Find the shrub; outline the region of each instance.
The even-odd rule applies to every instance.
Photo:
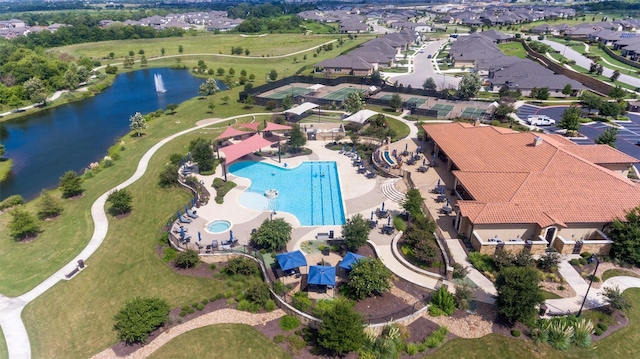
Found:
[[[256,276],[259,272],[259,268],[257,264],[252,260],[248,258],[242,257],[235,257],[228,260],[227,264],[224,270],[228,274],[233,275],[238,274],[246,276]]]
[[[431,306],[435,306],[437,308],[441,310],[447,315],[451,315],[455,310],[456,306],[454,297],[443,285],[432,295],[431,302]]]
[[[209,303],[209,299],[206,298],[204,299],[200,302],[204,305],[208,304]]]
[[[193,314],[195,312],[194,308],[192,308],[190,307],[187,311],[188,314]]]
[[[418,353],[418,346],[414,343],[408,343],[406,346],[405,352],[409,355],[414,355]]]
[[[584,252],[580,254],[581,257],[587,259],[589,259],[592,255],[592,254],[588,252]]]
[[[281,318],[279,323],[282,330],[288,331],[291,330],[298,328],[300,325],[300,321],[295,317],[290,315],[286,315]]]
[[[264,307],[266,311],[270,312],[274,310],[275,310],[276,306],[275,302],[271,299],[270,299],[265,302]]]
[[[209,269],[211,270],[215,270],[217,267],[218,266],[214,263],[212,263],[209,265]]]
[[[561,285],[556,288],[559,290],[564,291],[566,288],[563,286]]]
[[[445,339],[448,332],[448,330],[445,326],[441,326],[427,337],[424,342],[428,348],[435,348],[441,346]]]
[[[601,322],[597,324],[597,328],[600,328],[603,332],[607,330],[608,328],[607,324]]]
[[[274,342],[276,343],[280,343],[284,342],[284,337],[285,339],[284,335],[280,334],[278,335],[276,335],[273,339]]]
[[[246,299],[258,304],[262,307],[270,298],[270,293],[268,284],[264,283],[265,282],[261,282],[252,285],[245,290],[244,294]]]
[[[311,305],[311,301],[308,297],[306,293],[302,292],[296,292],[292,298],[292,304],[295,308],[304,312],[306,312],[310,309]]]
[[[151,332],[164,324],[168,317],[170,309],[169,305],[165,300],[158,298],[142,298],[139,297],[127,302],[114,317],[115,322],[114,327],[118,334],[120,340],[127,343],[144,343]]]
[[[176,255],[175,264],[177,267],[185,269],[194,267],[199,261],[199,256],[197,251],[190,249],[188,249],[182,252],[181,252]]]
[[[557,267],[559,263],[560,259],[560,255],[556,252],[548,252],[546,253],[540,257],[537,263],[539,268],[545,271],[549,272],[553,270],[553,268]]]
[[[571,342],[571,339],[574,333],[574,328],[567,323],[561,321],[557,321],[552,323],[548,326],[548,341],[550,345],[554,348],[558,350],[567,350]]]
[[[576,258],[572,259],[568,262],[573,266],[579,266],[580,264],[579,260]]]
[[[530,335],[533,342],[536,344],[546,343],[548,340],[548,331],[544,328],[533,328]]]
[[[4,210],[24,203],[24,198],[20,195],[11,195],[1,202],[0,203],[0,210]]]
[[[601,328],[597,327],[594,331],[594,335],[599,336],[601,336],[603,334],[603,330]]]
[[[41,231],[40,226],[36,218],[31,213],[20,207],[15,208],[9,212],[11,219],[8,226],[11,237],[16,240],[22,240],[29,237],[35,236]]]
[[[453,266],[453,271],[452,275],[454,279],[462,279],[466,276],[467,272],[466,268],[464,268],[461,264],[457,263],[454,263]]]
[[[37,213],[37,217],[42,220],[56,217],[62,213],[63,207],[59,199],[53,197],[51,192],[46,191],[42,191],[39,201],[38,205],[39,209]]]
[[[477,252],[473,252],[468,254],[468,259],[475,268],[481,272],[495,272],[495,264],[491,256]]]
[[[164,248],[163,253],[163,259],[162,257],[163,262],[168,263],[172,261],[176,258],[177,252],[174,248],[168,247],[166,248]]]
[[[255,303],[245,299],[238,301],[237,308],[237,310],[244,311],[253,312],[257,312],[260,310],[261,306],[257,303]]]
[[[591,334],[594,330],[593,324],[590,320],[586,319],[581,319],[574,324],[574,332],[572,340],[579,347],[585,348],[591,346]]]
[[[204,309],[204,305],[202,303],[198,303],[196,307],[196,308],[198,311],[202,311]]]
[[[520,337],[521,335],[521,331],[517,329],[512,329],[511,331],[511,335],[515,337]]]
[[[593,282],[598,283],[600,282],[600,278],[598,276],[594,275],[590,275],[589,278],[591,280],[593,280]]]
[[[578,258],[579,264],[581,265],[585,265],[589,262],[586,259],[581,257],[582,258]]]

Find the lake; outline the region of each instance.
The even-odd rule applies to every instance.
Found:
[[[56,187],[62,174],[69,170],[80,171],[91,163],[98,161],[104,157],[109,147],[129,131],[129,117],[137,112],[147,113],[160,109],[166,109],[167,105],[173,103],[177,104],[198,95],[198,88],[204,80],[192,76],[188,70],[177,70],[165,68],[139,70],[118,75],[112,86],[93,97],[47,110],[12,121],[0,123],[0,140],[6,149],[6,157],[12,158],[14,162],[12,173],[0,186],[0,200],[14,194],[20,194],[27,200],[32,199],[38,195],[42,189]],[[167,92],[157,93],[155,89],[154,74],[161,74]]]

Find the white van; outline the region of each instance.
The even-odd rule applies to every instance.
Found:
[[[530,125],[541,126],[548,126],[555,125],[556,121],[544,115],[529,115],[527,119],[527,121]]]

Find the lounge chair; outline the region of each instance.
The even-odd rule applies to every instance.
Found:
[[[195,211],[193,211],[187,208],[186,211],[187,216],[196,219],[194,218],[198,218],[198,216]]]
[[[178,218],[181,223],[190,223],[193,221],[190,218],[186,217],[183,215],[182,215]]]

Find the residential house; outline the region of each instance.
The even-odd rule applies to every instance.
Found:
[[[330,77],[340,75],[363,76],[369,76],[374,70],[374,66],[357,55],[341,55],[335,58],[322,61],[315,65],[316,71],[321,70],[326,76]]]
[[[474,249],[491,255],[500,249],[515,252],[526,250],[533,254],[542,254],[550,247],[563,254],[587,252],[601,254],[609,253],[612,242],[605,233],[607,226],[615,219],[624,217],[625,213],[640,204],[640,185],[626,178],[629,168],[640,161],[606,145],[578,145],[559,135],[514,131],[499,127],[474,125],[463,123],[423,125],[425,140],[433,140],[435,154],[454,178],[454,183],[448,183],[457,198],[454,226],[460,236],[469,240]]]
[[[489,87],[491,91],[498,92],[501,88],[506,87],[512,90],[519,89],[524,96],[529,96],[534,88],[548,88],[551,96],[562,96],[562,91],[567,84],[571,85],[574,97],[587,88],[579,82],[562,75],[556,74],[551,70],[535,62],[521,58],[520,60],[491,70],[488,76]]]

